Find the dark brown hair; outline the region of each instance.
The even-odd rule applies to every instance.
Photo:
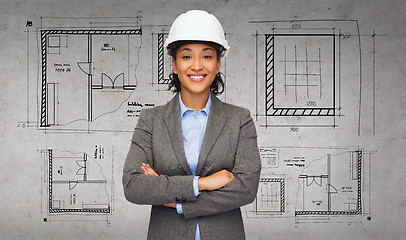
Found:
[[[203,41],[177,41],[168,45],[167,48],[168,53],[176,62],[176,53],[179,47],[185,45],[194,43],[198,43],[208,45],[216,49],[217,56],[217,60],[219,60],[221,55],[224,51],[225,50],[222,46],[218,44],[213,42]],[[222,77],[225,74],[218,72],[220,73],[217,73],[210,87],[210,91],[214,94],[217,95],[223,94],[225,85]],[[181,84],[178,75],[173,73],[173,71],[169,74],[170,82],[167,90],[171,90],[175,93],[176,93],[180,92],[181,88]]]

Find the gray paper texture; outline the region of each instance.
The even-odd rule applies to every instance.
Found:
[[[219,99],[249,109],[256,125],[262,164],[261,176],[257,196],[253,203],[241,207],[247,239],[405,239],[405,142],[406,123],[405,46],[406,5],[404,1],[289,1],[242,0],[202,1],[106,1],[51,1],[47,0],[17,1],[2,0],[0,11],[1,61],[0,96],[1,146],[0,177],[0,239],[147,239],[150,206],[133,205],[125,199],[121,181],[123,167],[133,131],[141,109],[166,104],[174,94],[167,90],[172,66],[164,46],[171,24],[178,15],[192,9],[202,9],[214,14],[222,24],[230,49],[229,54],[222,61],[221,71],[226,77],[225,90]]]

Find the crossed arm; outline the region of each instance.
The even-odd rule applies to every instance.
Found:
[[[212,191],[218,189],[227,185],[230,181],[234,179],[234,174],[224,169],[206,177],[200,177],[198,181],[198,190],[201,191]],[[152,167],[148,164],[142,163],[141,168],[145,175],[158,176],[159,176]],[[162,205],[169,207],[176,208],[176,203],[167,203]]]

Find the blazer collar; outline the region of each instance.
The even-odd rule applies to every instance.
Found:
[[[167,105],[167,110],[164,117],[164,121],[166,125],[170,138],[173,150],[178,161],[181,166],[187,174],[192,175],[192,173],[188,164],[184,150],[181,121],[180,117],[179,94],[178,92]]]
[[[223,103],[215,96],[211,93],[212,94],[211,99],[211,103],[210,112],[207,123],[202,145],[200,152],[196,173],[199,176],[200,173],[209,154],[222,130],[224,127],[226,121],[226,117],[223,110]]]
[[[206,160],[208,155],[213,147],[224,126],[226,121],[226,117],[223,110],[222,102],[215,96],[211,92],[211,101],[210,112],[207,123],[202,145],[200,152],[199,159],[197,167],[196,175],[199,175]],[[177,158],[179,163],[186,172],[191,175],[192,173],[187,162],[186,156],[184,150],[181,121],[180,116],[179,93],[177,93],[168,104],[167,110],[164,117],[164,120],[170,136],[172,147]]]

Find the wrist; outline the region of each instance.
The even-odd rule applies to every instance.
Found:
[[[205,181],[205,177],[200,177],[198,180],[198,190],[201,191],[206,190]]]

